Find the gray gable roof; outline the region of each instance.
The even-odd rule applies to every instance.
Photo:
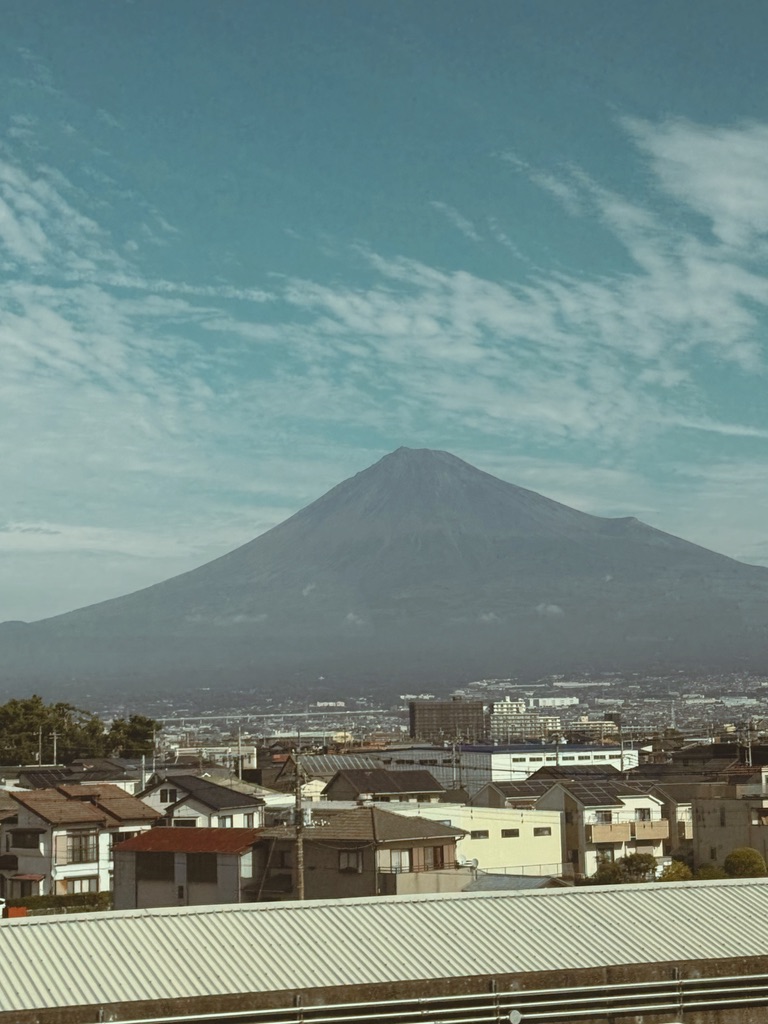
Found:
[[[263,806],[265,801],[259,797],[191,775],[168,776],[160,785],[175,787],[184,791],[191,797],[213,810],[222,810],[252,806]],[[184,802],[181,800],[176,803]]]

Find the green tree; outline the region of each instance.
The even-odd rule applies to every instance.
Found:
[[[620,884],[644,882],[655,879],[656,861],[652,855],[635,853],[614,861],[603,861],[589,881],[595,884]]]
[[[79,757],[104,755],[105,747],[105,726],[97,716],[65,702],[46,704],[39,695],[28,698],[11,700],[0,706],[0,760],[5,763],[31,764],[36,762],[41,753],[43,763],[55,761],[69,761]]]
[[[693,879],[693,874],[690,867],[684,862],[679,860],[673,860],[666,865],[658,876],[658,880],[664,882],[672,882],[687,881]]]
[[[161,729],[161,724],[146,715],[132,714],[127,720],[123,718],[115,719],[112,723],[106,738],[106,746],[110,753],[129,758],[137,758],[143,755],[151,757],[155,749],[156,735]]]
[[[626,883],[627,879],[620,861],[603,861],[598,867],[596,871],[589,881],[593,884],[602,885],[619,884]]]
[[[627,882],[644,882],[653,880],[655,877],[657,864],[654,856],[650,854],[638,853],[632,853],[620,859],[620,863],[625,874]]]
[[[735,849],[727,855],[723,863],[723,868],[726,876],[735,878],[762,877],[767,873],[765,858],[756,850],[748,846]]]
[[[705,863],[700,866],[696,872],[695,877],[700,880],[704,880],[721,879],[727,877],[722,867],[714,863]]]

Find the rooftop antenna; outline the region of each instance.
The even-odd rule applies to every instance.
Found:
[[[297,734],[297,747],[295,757],[295,819],[296,841],[296,885],[297,897],[300,901],[305,899],[303,828],[304,830],[302,799],[301,739],[299,730]]]

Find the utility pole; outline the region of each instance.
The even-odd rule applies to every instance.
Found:
[[[241,727],[238,723],[238,778],[242,781],[242,762],[243,758],[242,751],[242,742]]]
[[[41,724],[38,730],[38,766],[41,767],[43,762],[42,760],[43,746],[42,735],[43,729]]]
[[[304,828],[302,800],[302,787],[301,750],[299,737],[295,760],[295,813],[296,849],[296,884],[297,898],[301,900],[305,899],[304,870],[304,859],[303,832]]]
[[[52,733],[53,745],[53,766],[57,765],[57,741],[58,735],[55,727]]]

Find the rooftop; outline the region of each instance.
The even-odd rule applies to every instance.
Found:
[[[263,806],[265,801],[252,793],[245,791],[242,786],[235,788],[193,775],[180,774],[167,776],[163,781],[155,784],[152,789],[160,787],[172,786],[182,790],[201,803],[214,810],[259,806]]]
[[[320,807],[316,810],[312,825],[304,829],[304,842],[333,840],[340,841],[361,841],[369,843],[380,843],[426,839],[455,839],[465,835],[464,830],[415,816],[405,815],[383,810],[377,807],[362,807],[346,810],[333,810]],[[278,826],[261,830],[261,835],[268,838],[293,838],[295,834],[293,827]]]
[[[552,889],[522,892],[449,894],[178,908],[50,916],[0,922],[0,1005],[8,1016],[43,1007],[92,1007],[139,1000],[158,1001],[231,994],[292,992],[322,988],[543,971],[565,971],[640,963],[647,964],[768,956],[768,878]],[[435,936],[471,936],[471,941],[434,941]],[[275,936],[290,936],[290,943],[275,942]],[[119,950],[119,971],[115,967],[114,950]],[[237,949],[244,955],[222,955]]]
[[[169,852],[192,853],[241,853],[252,847],[259,837],[259,830],[250,828],[169,828],[154,828],[117,845],[115,849],[121,852]]]
[[[344,770],[338,771],[326,786],[324,792],[328,791],[339,779],[356,789],[358,793],[371,793],[385,795],[401,795],[422,793],[445,794],[445,789],[427,769],[393,771],[383,768],[370,769]]]

